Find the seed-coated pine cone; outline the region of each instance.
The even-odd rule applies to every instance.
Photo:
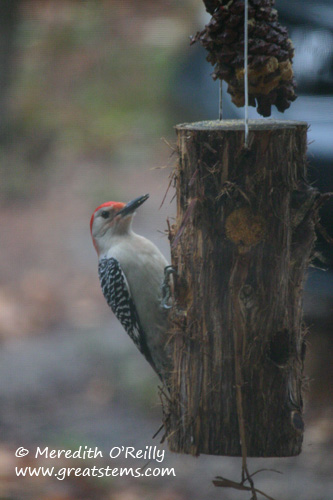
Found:
[[[223,3],[218,0],[203,0],[207,11],[208,13],[213,14],[217,7],[221,5]]]
[[[295,81],[293,77],[292,62],[294,51],[292,43],[288,36],[287,29],[279,25],[277,12],[273,7],[275,0],[249,0],[248,23],[248,68],[249,102],[250,106],[257,106],[257,111],[263,116],[271,116],[271,106],[275,105],[281,113],[288,108],[291,102],[296,99],[295,90]],[[231,95],[233,103],[239,107],[244,106],[245,101],[244,92],[244,0],[203,0],[207,11],[213,16],[207,26],[192,39],[192,43],[199,41],[208,52],[207,60],[214,66],[213,78],[225,80],[228,84],[228,91]]]

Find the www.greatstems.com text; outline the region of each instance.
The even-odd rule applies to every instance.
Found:
[[[44,466],[32,467],[34,466],[15,467],[16,476],[21,477],[54,477],[59,480],[63,480],[67,477],[73,476],[78,477],[92,477],[96,478],[111,477],[120,477],[127,476],[135,478],[144,477],[153,477],[176,476],[174,468],[152,466],[152,462],[156,462],[161,463],[164,459],[165,455],[165,451],[157,448],[157,446],[147,446],[143,449],[137,449],[131,446],[115,446],[110,449],[107,456],[111,459],[123,458],[124,459],[142,459],[148,461],[148,464],[138,467],[112,467],[108,465],[104,467],[97,467],[96,465],[89,467],[64,467]],[[77,450],[68,449],[64,450],[37,447],[34,453],[34,458],[39,459],[43,458],[48,459],[70,459],[83,460],[100,459],[104,458],[105,453],[97,447],[80,446]],[[30,451],[23,447],[16,449],[15,456],[18,458],[22,458],[28,455]]]

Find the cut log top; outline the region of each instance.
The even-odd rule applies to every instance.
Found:
[[[235,131],[244,129],[244,120],[234,119],[230,120],[210,120],[191,123],[185,123],[176,125],[176,130],[230,130]],[[308,126],[307,122],[290,120],[260,119],[249,120],[249,130],[264,130],[289,129],[302,126]]]

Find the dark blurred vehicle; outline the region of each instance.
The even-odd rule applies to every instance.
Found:
[[[297,87],[298,98],[284,114],[279,113],[274,106],[272,110],[272,118],[308,121],[310,125],[308,135],[309,173],[311,182],[323,192],[333,191],[333,0],[276,0],[275,6],[279,13],[279,22],[287,27],[295,48],[295,54],[293,64]],[[207,53],[197,43],[188,52],[189,58],[180,70],[177,85],[177,100],[183,114],[182,121],[189,120],[216,119],[218,115],[218,83],[211,79],[212,67],[205,59]],[[244,118],[244,109],[233,105],[226,91],[227,85],[223,83],[223,118]],[[318,250],[323,253],[327,265],[333,268],[333,250],[319,234],[318,239]],[[330,232],[333,228],[333,199],[322,210],[322,223]],[[251,107],[249,111],[249,118],[263,118]],[[210,17],[206,13],[200,27],[207,23]]]
[[[295,45],[295,54],[293,63],[299,97],[285,114],[286,118],[309,121],[311,125],[309,136],[313,142],[308,149],[315,156],[315,160],[330,163],[330,172],[327,172],[332,188],[333,158],[333,4],[332,0],[295,0],[291,2],[287,0],[277,0],[276,4],[279,14],[280,22],[288,28],[290,37]],[[328,187],[327,179],[321,186]]]
[[[290,37],[294,43],[295,51],[293,66],[298,87],[297,92],[299,97],[285,114],[287,119],[305,120],[311,124],[308,134],[309,143],[310,179],[322,192],[333,191],[333,4],[332,0],[288,0],[276,0],[276,8],[278,9],[280,22],[288,28]],[[322,223],[333,236],[333,200],[330,200],[321,210]],[[318,248],[327,260],[327,264],[333,268],[333,248],[318,234]],[[275,117],[280,113],[274,113]]]

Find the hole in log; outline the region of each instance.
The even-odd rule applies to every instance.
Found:
[[[297,431],[302,433],[304,430],[304,423],[303,419],[301,415],[298,411],[292,411],[291,414],[291,422],[293,426]]]
[[[255,301],[255,294],[254,290],[251,285],[247,284],[245,284],[240,291],[240,298],[243,304],[246,309],[250,309],[252,308]]]
[[[276,332],[272,339],[270,343],[268,355],[269,359],[275,364],[280,367],[284,367],[287,363],[289,359],[291,354],[290,343],[290,337],[288,329],[283,329],[283,330]]]

